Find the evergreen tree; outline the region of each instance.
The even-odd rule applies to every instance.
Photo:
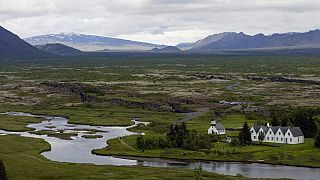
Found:
[[[316,148],[320,148],[320,130],[318,134],[315,138],[315,140],[314,144]]]
[[[136,143],[138,148],[142,150],[144,153],[144,150],[146,146],[145,140],[143,136],[141,135],[139,135],[136,140],[138,142]]]
[[[273,109],[270,111],[272,111],[271,114],[271,125],[274,126],[279,126],[280,124],[279,115],[277,114],[279,114],[277,110]]]
[[[0,160],[0,180],[7,180],[6,172],[4,164],[2,160]]]
[[[261,145],[262,143],[262,142],[264,139],[265,138],[265,134],[263,132],[259,132],[258,138]]]
[[[239,140],[240,144],[244,145],[245,144],[250,144],[251,142],[251,135],[249,127],[246,121],[243,125],[243,127],[240,133],[239,134]]]

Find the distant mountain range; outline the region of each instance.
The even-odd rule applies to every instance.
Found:
[[[161,45],[154,44],[134,41],[122,39],[114,38],[99,36],[82,34],[70,33],[61,33],[59,34],[52,34],[36,36],[35,37],[25,38],[24,40],[32,45],[43,45],[47,44],[58,43],[66,45],[71,47],[76,48],[82,51],[102,51],[106,49],[116,51],[145,51],[150,50],[156,47],[161,47]]]
[[[54,43],[55,44],[38,45],[34,46],[37,47],[37,48],[47,52],[50,53],[58,55],[67,56],[77,55],[81,55],[82,51],[79,50],[65,45],[64,44]]]
[[[236,54],[243,53],[275,53],[279,54],[288,53],[304,53],[311,54],[320,52],[320,30],[314,30],[302,33],[292,33],[274,34],[268,36],[261,34],[251,36],[243,33],[228,32],[211,35],[203,39],[193,43],[183,43],[176,46],[166,46],[120,39],[97,36],[80,34],[54,34],[38,36],[26,39],[26,42],[11,32],[0,26],[0,58],[49,58],[51,57],[80,55],[91,56],[103,56],[111,52],[120,52],[124,51],[128,52],[171,53],[216,53],[216,52]],[[89,51],[96,51],[93,53],[85,53],[80,50]],[[29,43],[33,44],[34,46],[30,45]]]
[[[4,28],[0,26],[0,57],[3,58],[42,58],[53,57],[54,55],[43,51],[27,43],[14,34]]]
[[[170,53],[177,53],[182,52],[182,50],[174,46],[166,46],[162,48],[155,48],[150,51],[151,52],[155,52]]]
[[[262,34],[258,34],[253,36],[247,35],[243,33],[228,32],[217,34],[211,35],[205,38],[194,43],[186,43],[178,44],[177,47],[186,50],[194,51],[199,52],[208,52],[226,50],[230,50],[267,49],[281,49],[304,48],[320,48],[320,30],[312,30],[312,31],[301,33],[291,33],[275,34],[268,36]]]

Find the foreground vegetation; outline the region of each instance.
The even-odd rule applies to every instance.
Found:
[[[5,165],[8,179],[193,179],[197,175],[191,170],[165,168],[133,167],[100,166],[90,165],[86,164],[64,163],[52,162],[44,158],[40,153],[50,149],[49,144],[39,139],[28,138],[15,136],[0,136],[0,159],[2,159]],[[202,175],[203,179],[242,179],[249,179],[242,177],[235,177],[219,175],[211,173],[203,172]]]

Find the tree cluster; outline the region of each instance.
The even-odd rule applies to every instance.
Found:
[[[295,126],[300,127],[303,133],[306,138],[314,138],[316,134],[318,131],[318,126],[315,117],[318,113],[319,114],[318,110],[314,109],[304,108],[291,109],[287,110],[281,109],[277,108],[279,109],[271,109],[271,122],[272,126]]]
[[[137,147],[142,150],[146,149],[167,148],[178,148],[190,150],[207,149],[208,149],[212,147],[212,142],[214,142],[218,140],[218,139],[215,135],[200,134],[195,131],[189,131],[187,128],[185,123],[181,123],[183,124],[172,124],[169,128],[168,132],[167,132],[165,137],[151,138],[146,138],[143,136],[138,136],[137,139]]]

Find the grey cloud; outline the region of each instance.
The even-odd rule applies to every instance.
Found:
[[[242,31],[246,33],[253,34],[262,32],[268,34],[275,32],[298,31],[305,31],[309,29],[320,28],[320,21],[316,18],[320,16],[320,0],[273,0],[107,0],[35,0],[0,0],[0,21],[3,26],[15,32],[22,37],[26,37],[40,34],[64,32],[74,32],[94,34],[109,36],[124,37],[131,39],[151,42],[156,43],[165,43],[174,44],[180,41],[194,41],[201,37],[211,34],[226,31]]]

